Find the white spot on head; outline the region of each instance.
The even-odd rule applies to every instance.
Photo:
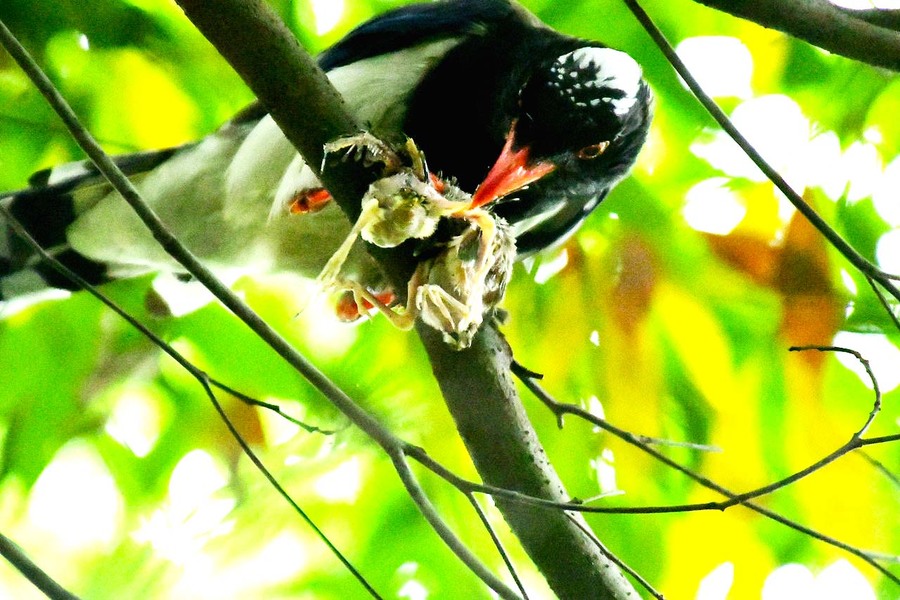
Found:
[[[603,102],[611,104],[616,115],[623,115],[628,113],[637,101],[637,96],[640,90],[643,72],[637,62],[625,53],[610,48],[584,47],[559,57],[556,62],[559,70],[571,69],[572,62],[580,72],[594,72],[594,79],[585,82],[585,86],[591,88],[608,88],[621,91],[624,95],[619,98],[603,98]],[[575,77],[576,71],[570,71],[570,76]]]

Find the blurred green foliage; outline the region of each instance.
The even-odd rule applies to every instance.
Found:
[[[865,380],[831,355],[787,353],[791,344],[830,344],[841,330],[865,335],[845,339],[883,344],[872,360],[885,380],[884,408],[870,435],[898,433],[898,333],[866,283],[804,223],[785,211],[771,184],[698,155],[695,145],[715,142],[710,122],[620,1],[523,2],[554,28],[625,49],[641,62],[658,98],[652,138],[637,168],[565,247],[518,269],[505,305],[511,316],[506,332],[520,362],[544,374],[546,385],[560,400],[596,406],[618,427],[660,438],[719,446],[720,454],[670,447],[663,451],[734,491],[754,489],[801,469],[844,443],[862,425],[874,402]],[[244,459],[197,383],[134,331],[82,293],[6,315],[0,326],[0,530],[17,540],[48,570],[84,598],[358,598],[365,593]],[[256,398],[279,403],[293,416],[338,432],[331,436],[308,434],[223,394],[223,402],[248,439],[298,502],[386,597],[414,597],[418,585],[436,598],[488,598],[488,593],[450,554],[414,509],[385,458],[324,400],[224,310],[211,304],[179,318],[160,318],[147,301],[151,280],[144,278],[109,285],[104,289],[214,377]],[[170,1],[160,0],[37,1],[4,0],[0,17],[29,48],[96,136],[114,153],[176,145],[208,133],[251,100],[250,93]],[[792,179],[829,221],[863,253],[874,260],[882,237],[900,226],[883,213],[885,172],[900,150],[900,88],[894,75],[827,54],[802,43],[685,1],[645,3],[673,43],[703,35],[738,38],[753,59],[748,95],[719,98],[729,111],[756,99],[785,94],[808,122],[807,138],[829,135],[837,145],[821,157],[807,144],[778,167],[806,173]],[[464,477],[477,477],[443,405],[418,341],[377,318],[356,328],[333,326],[304,308],[308,288],[272,278],[237,283],[249,301],[342,387],[397,432]],[[816,574],[849,555],[738,507],[724,512],[589,517],[606,545],[671,598],[692,598],[710,574],[733,573],[730,598],[757,598],[773,568],[799,562]],[[860,548],[898,553],[897,484],[884,474],[900,470],[900,446],[894,443],[851,455],[761,502],[802,524]],[[626,492],[605,504],[662,505],[719,499],[672,470],[571,418],[560,431],[548,410],[524,393],[527,408],[571,494],[584,499],[616,488]],[[21,187],[35,170],[82,156],[10,57],[0,53],[0,190]],[[348,0],[334,28],[317,35],[315,3],[305,0],[272,1],[309,50],[319,50],[367,18],[404,1]],[[714,177],[744,213],[727,235],[703,233],[686,218],[691,189]],[[466,500],[444,483],[423,473],[425,487],[462,537],[499,571],[503,566]],[[490,513],[537,598],[548,594],[496,514]],[[0,597],[39,598],[8,566],[0,566]],[[898,588],[856,559],[850,561],[883,598],[897,598]],[[97,516],[90,507],[104,497],[116,509]]]

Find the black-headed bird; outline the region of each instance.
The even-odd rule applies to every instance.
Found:
[[[474,195],[471,201],[507,223],[520,257],[547,248],[567,237],[629,171],[646,139],[651,118],[651,95],[638,64],[624,52],[554,31],[516,3],[506,0],[446,0],[397,8],[358,27],[319,57],[319,62],[363,128],[380,138],[399,145],[408,135],[422,151],[432,172]],[[256,104],[201,141],[172,149],[121,156],[116,160],[150,205],[186,246],[214,269],[251,273],[289,272],[315,278],[352,226],[319,185],[313,174],[262,107]],[[89,163],[74,163],[34,174],[28,189],[3,195],[2,201],[46,249],[93,284],[157,270],[178,271],[179,267],[161,248],[130,209]],[[0,300],[50,286],[72,289],[72,284],[44,263],[7,228],[0,228]],[[386,293],[376,267],[359,245],[347,260],[348,275],[377,295]]]

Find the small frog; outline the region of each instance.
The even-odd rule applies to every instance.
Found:
[[[362,211],[348,236],[328,262],[318,278],[324,289],[351,290],[358,306],[371,305],[378,309],[400,328],[409,330],[419,316],[428,325],[443,333],[444,340],[458,349],[467,348],[481,325],[485,313],[495,307],[502,298],[511,275],[516,252],[514,237],[505,221],[492,215],[486,208],[473,206],[472,197],[454,185],[428,173],[424,158],[412,141],[408,140],[403,150],[405,158],[370,134],[364,133],[332,142],[325,146],[326,155],[342,151],[370,166],[377,163],[384,164],[384,177],[371,184],[362,200]],[[341,269],[358,237],[383,248],[394,247],[410,239],[427,239],[434,235],[441,219],[448,219],[453,233],[448,241],[437,244],[435,250],[419,263],[408,285],[407,305],[398,310],[382,301],[384,295],[374,293],[361,283],[341,277]]]

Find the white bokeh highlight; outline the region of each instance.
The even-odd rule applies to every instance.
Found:
[[[875,592],[862,574],[846,560],[841,559],[823,569],[816,575],[805,566],[798,564],[790,564],[784,565],[773,571],[767,578],[764,584],[761,596],[762,600],[876,600]]]
[[[690,227],[697,231],[720,235],[727,235],[733,231],[746,215],[746,208],[740,198],[729,186],[729,178],[716,177],[702,181],[691,188],[685,195],[685,204],[682,210],[682,215]]]
[[[102,547],[115,539],[123,512],[123,501],[114,480],[96,450],[85,441],[75,440],[62,448],[40,475],[32,490],[27,511],[27,519],[35,529],[55,540],[58,545],[73,551]]]
[[[854,350],[860,353],[868,362],[882,393],[887,393],[900,386],[900,349],[895,345],[884,335],[842,331],[835,336],[834,345]],[[871,379],[856,357],[839,351],[835,355],[839,362],[857,375],[866,387],[872,389]]]
[[[706,94],[714,98],[721,97],[729,97],[748,98],[752,96],[751,82],[753,71],[753,59],[749,50],[738,38],[727,36],[700,36],[685,39],[676,46],[677,53]]]

